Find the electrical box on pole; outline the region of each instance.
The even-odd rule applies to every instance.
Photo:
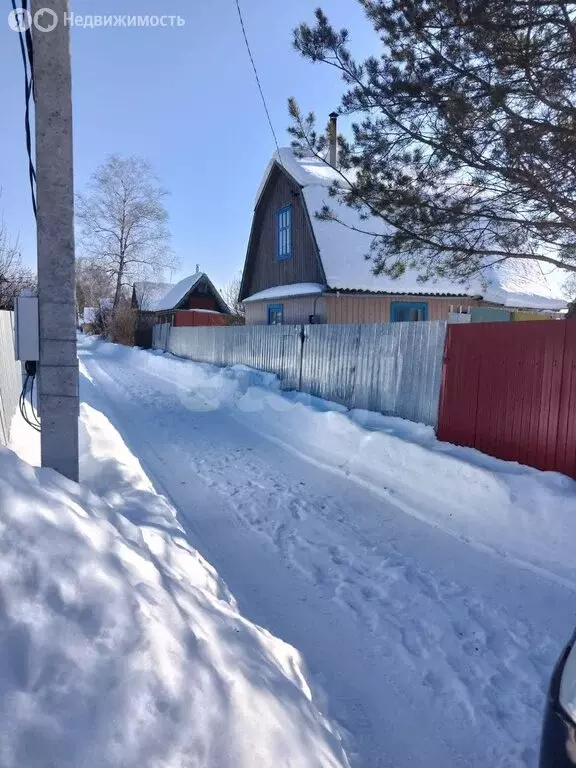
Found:
[[[39,327],[38,298],[33,292],[23,291],[16,299],[14,307],[15,313],[14,339],[15,343],[15,359],[23,362],[39,360]]]

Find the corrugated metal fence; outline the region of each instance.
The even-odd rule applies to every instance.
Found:
[[[168,346],[168,341],[170,333],[170,326],[167,322],[162,324],[154,324],[152,330],[152,349],[160,349],[167,350]],[[136,346],[147,346],[139,341],[138,339],[135,339]]]
[[[569,320],[552,322],[492,323],[449,326],[438,434],[440,439],[477,448],[481,451],[507,460],[516,461],[546,470],[555,470],[576,477],[576,321]]]
[[[325,325],[307,326],[302,368],[302,391],[341,403],[349,407],[371,410],[435,426],[437,422],[442,370],[442,361],[446,329],[446,322],[432,322],[359,325]]]
[[[22,385],[21,366],[14,358],[13,323],[13,313],[6,311],[0,311],[0,444],[8,445],[10,425],[18,406],[18,401]]]
[[[279,375],[284,389],[295,389],[355,408],[364,408],[436,426],[441,383],[442,361],[446,328],[446,322],[432,322],[371,325],[242,326],[221,328],[170,328],[156,325],[154,329],[154,347],[167,350],[180,357],[220,365],[242,364]]]
[[[171,327],[167,350],[178,356],[202,362],[224,365],[242,364],[278,375],[285,389],[299,389],[302,346],[302,326],[294,325],[276,326],[187,327]]]

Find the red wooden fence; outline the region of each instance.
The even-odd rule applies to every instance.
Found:
[[[441,440],[473,447],[491,455],[548,470],[556,470],[576,478],[576,321],[485,323],[448,326],[439,417],[438,436]]]

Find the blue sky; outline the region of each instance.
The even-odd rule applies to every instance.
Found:
[[[79,14],[180,14],[187,22],[183,28],[149,29],[139,28],[73,29],[72,38],[76,190],[80,191],[93,170],[111,152],[148,158],[170,194],[167,202],[174,249],[182,260],[182,270],[175,278],[192,272],[197,263],[221,286],[241,270],[248,237],[255,193],[274,146],[242,38],[234,0],[186,2],[179,0],[77,0],[72,9]],[[338,103],[344,86],[334,69],[304,61],[291,46],[292,29],[301,21],[311,21],[319,0],[242,0],[245,23],[280,145],[289,143],[286,99],[294,94],[303,110],[313,109],[322,122]],[[0,208],[11,234],[18,235],[26,263],[35,264],[35,238],[28,183],[23,126],[23,77],[17,35],[0,19],[0,63],[2,70],[2,117],[0,121]],[[377,52],[379,43],[355,0],[326,0],[320,4],[337,27],[346,26],[351,32],[353,49],[360,55]],[[5,2],[6,15],[11,7]]]

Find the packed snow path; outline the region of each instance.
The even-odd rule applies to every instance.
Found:
[[[568,562],[546,563],[546,553],[507,552],[491,546],[481,522],[479,543],[421,519],[423,506],[410,514],[395,487],[378,489],[350,471],[351,457],[338,466],[319,460],[312,447],[325,440],[337,445],[345,414],[308,406],[266,388],[272,378],[244,370],[224,371],[172,358],[83,339],[80,344],[82,400],[108,416],[142,464],[154,484],[176,507],[192,544],[217,570],[237,599],[241,613],[301,650],[312,680],[324,694],[323,709],[342,729],[352,766],[404,768],[466,766],[536,766],[544,693],[555,658],[576,623],[576,572]],[[487,495],[486,520],[506,512],[489,506],[503,504],[489,484],[490,472],[473,467],[453,493],[466,516],[466,496]],[[294,435],[266,434],[275,417],[284,425],[294,413]],[[553,477],[550,494],[573,495],[576,484]],[[525,541],[547,538],[521,521]],[[326,433],[317,432],[318,417],[325,417]],[[480,489],[474,472],[488,476]],[[514,507],[514,492],[505,501]],[[543,479],[542,499],[549,490]],[[535,484],[533,472],[524,482]]]

